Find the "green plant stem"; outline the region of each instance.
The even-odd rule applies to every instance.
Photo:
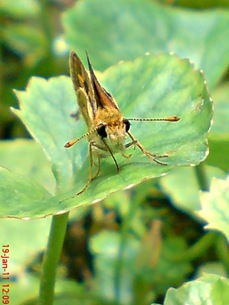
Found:
[[[63,243],[65,235],[69,212],[58,216],[53,216],[51,226],[47,249],[43,259],[43,264],[42,268],[40,284],[39,305],[52,305],[54,300],[54,295],[55,281],[57,266],[59,261]]]
[[[199,166],[194,167],[195,172],[199,186],[202,191],[207,191],[209,189],[209,185],[206,172],[205,165],[202,163],[198,165]]]
[[[175,255],[171,254],[172,253],[164,252],[164,254],[165,258],[173,262],[178,262],[191,261],[201,256],[213,245],[214,245],[216,238],[219,235],[213,232],[208,232],[210,233],[207,233],[201,238],[192,246],[186,251],[180,253]]]
[[[50,5],[48,0],[40,0],[41,7],[40,14],[40,24],[42,25],[44,34],[45,34],[46,39],[47,43],[47,53],[49,58],[52,58],[52,49],[53,37],[51,21],[52,20],[50,14],[49,5]]]

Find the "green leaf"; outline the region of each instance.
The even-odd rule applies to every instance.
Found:
[[[23,121],[30,132],[45,150],[54,167],[56,177],[60,184],[66,185],[73,175],[73,167],[75,155],[77,159],[76,161],[78,169],[81,165],[79,151],[74,146],[72,150],[65,149],[64,146],[68,139],[74,138],[77,134],[81,136],[83,122],[79,122],[76,128],[74,120],[71,120],[70,113],[76,110],[76,100],[70,79],[67,77],[57,77],[47,81],[41,78],[32,78],[25,92],[16,92],[20,102],[21,111],[15,111]],[[78,134],[75,132],[74,128],[79,130]],[[81,153],[85,155],[85,151]]]
[[[206,229],[212,229],[220,231],[226,236],[229,241],[229,200],[229,176],[226,180],[214,179],[212,181],[209,192],[204,192],[200,194],[201,209],[197,214],[207,221]]]
[[[214,305],[229,304],[229,295],[228,291],[229,287],[229,280],[225,278],[214,275],[206,275],[196,280],[186,283],[177,289],[171,288],[167,291],[166,297],[163,305]],[[155,303],[150,305],[156,305]]]
[[[0,213],[1,217],[7,217],[26,218],[27,213],[30,214],[31,210],[35,213],[36,207],[40,205],[40,201],[50,198],[51,194],[43,187],[34,181],[29,177],[21,176],[16,174],[1,167],[0,168]]]
[[[70,79],[66,77],[53,78],[48,81],[38,78],[32,78],[25,92],[17,92],[21,110],[15,111],[25,124],[33,136],[42,146],[53,165],[54,174],[58,182],[58,191],[56,196],[51,199],[45,199],[40,202],[38,207],[31,208],[29,213],[25,208],[25,216],[36,217],[65,212],[75,207],[83,206],[100,201],[111,193],[137,184],[144,180],[160,176],[169,172],[176,166],[196,165],[205,159],[208,150],[206,138],[212,117],[212,104],[205,85],[203,75],[194,69],[188,60],[182,60],[174,56],[163,55],[159,56],[145,56],[137,58],[134,62],[127,62],[113,67],[103,73],[100,78],[104,87],[116,98],[124,117],[164,117],[176,114],[182,119],[175,123],[164,122],[146,123],[133,123],[131,128],[132,132],[145,148],[151,152],[161,155],[168,153],[169,157],[163,160],[169,164],[165,166],[157,164],[144,155],[139,149],[129,148],[127,152],[132,154],[132,158],[124,159],[121,155],[117,155],[117,160],[121,171],[117,174],[112,158],[102,160],[100,174],[82,195],[76,196],[77,192],[81,190],[87,181],[89,168],[86,141],[82,141],[70,149],[64,148],[64,144],[70,139],[78,137],[86,132],[86,127],[83,120],[76,121],[70,117],[70,113],[77,110],[76,100]]]
[[[210,88],[215,85],[226,71],[229,61],[229,40],[223,38],[228,36],[229,20],[229,12],[225,10],[211,10],[198,12],[166,6],[161,6],[153,1],[143,0],[107,0],[105,6],[103,0],[85,0],[78,3],[64,15],[65,35],[71,49],[75,49],[82,58],[85,48],[89,53],[96,68],[104,69],[121,60],[131,60],[138,56],[147,52],[152,52],[156,54],[170,51],[174,52],[181,57],[189,58],[194,62],[196,66],[204,70]]]
[[[172,204],[176,206],[177,208],[192,214],[194,217],[194,212],[200,209],[200,205],[199,194],[200,187],[198,183],[195,171],[192,167],[188,168],[179,168],[175,170],[172,174],[167,176],[160,179],[160,184],[164,192],[170,197]],[[217,168],[206,166],[206,173],[209,184],[213,177],[224,178],[225,174],[221,170]],[[183,180],[190,187],[184,188]]]
[[[0,141],[0,166],[1,166],[20,175],[25,175],[29,176],[37,182],[43,185],[50,193],[54,194],[55,188],[55,180],[52,173],[51,168],[51,164],[47,159],[39,144],[31,140],[22,139],[18,139],[13,141]]]

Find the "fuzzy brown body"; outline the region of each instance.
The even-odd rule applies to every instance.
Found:
[[[99,124],[104,124],[107,136],[107,137],[102,139],[99,137],[94,138],[94,135],[88,137],[90,142],[92,143],[92,149],[95,156],[103,158],[111,156],[107,146],[108,145],[109,147],[113,154],[118,153],[124,153],[126,148],[125,149],[126,130],[126,126],[123,121],[123,118],[119,110],[114,108],[110,112],[110,109],[106,107],[103,108],[98,108],[96,116],[94,122],[94,127],[101,125]],[[104,145],[104,141],[107,144],[107,145]]]
[[[120,153],[125,157],[131,156],[125,154],[125,149],[133,145],[137,146],[144,154],[160,165],[166,165],[166,163],[158,161],[157,158],[166,157],[168,155],[158,156],[154,155],[144,149],[144,148],[134,137],[129,131],[130,125],[129,120],[146,121],[169,121],[174,122],[180,120],[176,116],[160,119],[124,119],[115,100],[99,83],[92,68],[88,55],[87,56],[90,78],[81,61],[75,52],[71,52],[70,57],[70,72],[74,87],[77,96],[77,100],[80,112],[87,124],[88,132],[79,138],[66,143],[65,147],[70,147],[86,136],[89,143],[90,168],[88,181],[83,189],[77,194],[80,194],[86,190],[92,179],[96,177],[100,170],[100,159],[111,156],[115,164],[117,171],[119,171],[119,167],[113,154]],[[94,157],[96,157],[98,161],[98,169],[93,177]],[[126,144],[126,136],[130,137],[130,142]]]

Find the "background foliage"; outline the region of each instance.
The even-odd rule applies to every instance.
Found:
[[[0,206],[1,216],[11,216],[24,219],[54,214],[60,211],[72,210],[58,273],[55,304],[207,304],[229,304],[229,256],[228,252],[229,218],[228,178],[226,178],[229,166],[229,108],[227,99],[229,88],[228,78],[229,46],[228,36],[229,20],[228,1],[193,1],[107,0],[105,5],[103,0],[61,1],[4,1],[0,5],[1,26],[0,31],[0,87],[0,166]],[[140,101],[152,99],[155,103],[149,116],[178,114],[184,118],[190,107],[201,105],[199,95],[204,93],[204,103],[198,125],[193,125],[196,116],[183,119],[184,124],[162,127],[156,125],[154,139],[146,138],[144,143],[161,147],[159,135],[166,136],[171,127],[171,139],[188,142],[184,160],[192,153],[192,161],[186,163],[198,164],[206,154],[206,144],[203,148],[211,116],[210,99],[205,87],[201,87],[202,75],[199,71],[194,71],[188,60],[179,61],[176,56],[187,58],[193,62],[196,68],[203,69],[214,103],[214,122],[208,137],[210,152],[208,157],[200,166],[179,168],[165,177],[144,182],[129,190],[117,192],[107,198],[100,204],[88,205],[92,199],[103,199],[108,192],[99,183],[111,176],[108,188],[118,185],[114,190],[121,189],[136,181],[140,182],[147,175],[152,178],[166,173],[182,160],[179,154],[172,160],[171,168],[165,169],[147,168],[124,167],[122,185],[116,174],[110,176],[109,160],[98,183],[98,192],[80,200],[71,199],[58,207],[57,202],[72,195],[76,182],[69,179],[68,172],[75,173],[72,161],[77,154],[77,164],[84,164],[86,143],[67,152],[60,149],[65,142],[75,136],[75,125],[69,115],[74,110],[75,99],[69,79],[63,76],[46,81],[50,77],[68,74],[68,54],[70,49],[74,49],[84,61],[85,48],[89,53],[94,67],[101,72],[122,60],[133,61],[110,68],[100,76],[104,86],[121,102],[129,99],[134,103],[122,106],[129,116],[141,114],[145,116],[150,113],[136,108]],[[40,261],[47,238],[50,222],[49,218],[26,222],[4,218],[0,222],[0,244],[10,244],[11,300],[12,304],[35,304],[39,283]],[[49,156],[49,161],[37,142],[31,141],[30,136],[8,107],[18,108],[13,88],[17,89],[17,95],[22,106],[19,115]],[[55,148],[45,132],[40,132],[47,122],[53,122],[47,129],[60,137]],[[142,89],[144,74],[150,89],[154,79],[157,85],[154,96]],[[188,132],[192,135],[196,126],[196,134],[201,134],[196,145]],[[180,82],[173,84],[170,76],[177,78],[180,70]],[[83,129],[83,122],[77,122],[78,133]],[[140,137],[143,131],[137,127],[134,132]],[[159,57],[144,57],[147,51]],[[134,176],[133,182],[126,180],[129,174]],[[165,104],[168,98],[179,103],[171,103]],[[31,75],[45,78],[34,78],[27,84]],[[190,92],[197,92],[190,102]],[[175,145],[168,142],[168,151]],[[164,97],[159,93],[166,91],[168,95]],[[175,52],[175,56],[168,56],[169,52]],[[163,100],[163,110],[158,107]],[[82,204],[80,209],[71,209]],[[197,86],[192,82],[198,78]],[[20,194],[15,197],[12,190]],[[81,175],[87,175],[83,168]],[[59,188],[56,193],[56,179]],[[140,158],[140,153],[132,157]],[[65,187],[71,183],[70,190]],[[142,179],[137,175],[142,172]]]

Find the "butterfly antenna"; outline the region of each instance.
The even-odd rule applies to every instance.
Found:
[[[78,142],[82,139],[86,137],[95,132],[98,128],[99,127],[96,127],[86,133],[80,137],[79,138],[68,141],[64,146],[64,147],[69,148]]]
[[[181,119],[177,116],[169,116],[171,117],[161,118],[129,118],[126,120],[133,121],[147,121],[145,122],[150,121],[163,121],[176,122],[180,120]]]

